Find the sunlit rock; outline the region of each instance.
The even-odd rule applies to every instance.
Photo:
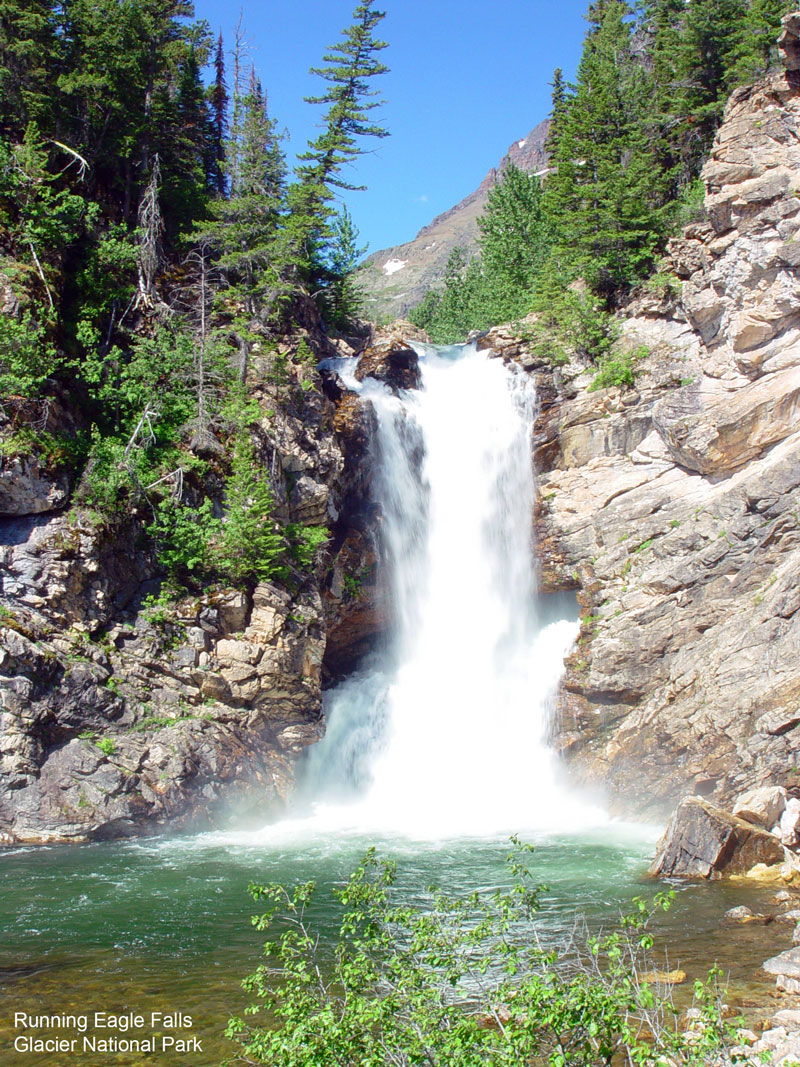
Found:
[[[650,873],[661,877],[712,878],[744,872],[757,863],[779,863],[783,858],[783,848],[780,841],[769,833],[710,804],[699,797],[688,797],[683,800],[676,811],[664,836],[659,843]]]

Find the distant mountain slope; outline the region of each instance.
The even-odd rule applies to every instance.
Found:
[[[435,217],[431,223],[421,229],[415,239],[405,244],[373,253],[359,270],[358,279],[367,296],[367,315],[377,321],[403,316],[423,298],[426,292],[441,280],[448,259],[454,248],[460,246],[470,252],[475,251],[478,233],[477,220],[482,213],[491,188],[509,162],[528,172],[543,171],[547,162],[545,143],[550,123],[546,120],[537,125],[526,137],[513,143],[499,165],[488,173],[478,188],[449,210]]]

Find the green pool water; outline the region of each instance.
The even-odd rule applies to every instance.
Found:
[[[222,1035],[229,1013],[241,1011],[246,1001],[239,982],[256,961],[262,937],[248,923],[255,908],[246,891],[249,882],[317,880],[323,890],[314,917],[323,938],[330,936],[338,917],[324,889],[341,883],[369,845],[376,844],[381,854],[398,861],[398,892],[412,900],[433,883],[453,893],[500,885],[509,843],[503,839],[465,839],[418,842],[397,838],[374,841],[361,835],[317,833],[291,839],[286,835],[253,839],[211,835],[6,851],[0,858],[0,1062],[5,1067],[58,1067],[154,1064],[158,1067],[216,1065],[234,1050]],[[646,895],[657,887],[644,876],[655,834],[612,825],[592,834],[539,837],[531,866],[538,880],[548,885],[539,919],[541,937],[555,940],[572,928],[576,913],[583,912],[594,927],[614,920],[634,895]],[[756,968],[772,940],[779,949],[788,938],[785,926],[731,928],[720,924],[722,912],[735,903],[762,906],[775,891],[718,884],[680,888],[675,906],[658,924],[659,947],[669,946],[669,964],[700,975],[717,959],[730,975],[733,991],[742,1001],[764,994],[768,981]],[[59,1053],[13,1052],[15,1014],[94,1013],[182,1013],[192,1017],[191,1034],[202,1040],[202,1054]]]

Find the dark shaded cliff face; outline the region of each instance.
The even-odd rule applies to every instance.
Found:
[[[4,461],[0,481],[0,843],[86,840],[192,826],[224,825],[231,819],[263,819],[281,809],[292,786],[296,756],[323,734],[322,678],[334,676],[369,648],[384,622],[377,604],[375,518],[370,505],[370,410],[329,374],[323,376],[306,363],[289,365],[291,403],[277,406],[263,358],[255,352],[250,366],[249,393],[266,414],[254,437],[259,462],[282,473],[276,511],[284,521],[328,527],[332,534],[314,569],[284,585],[264,582],[248,592],[220,589],[185,597],[167,612],[144,603],[159,587],[159,571],[143,527],[146,516],[109,527],[90,513],[66,510],[72,479],[38,454]],[[338,352],[313,332],[306,337],[324,357]],[[359,349],[341,345],[343,355]]]
[[[476,189],[451,209],[438,216],[418,233],[414,240],[402,245],[372,253],[358,271],[357,277],[366,294],[368,316],[378,322],[403,316],[420,302],[428,291],[442,281],[449,256],[456,247],[462,247],[469,256],[477,252],[478,220],[485,207],[489,191],[505,167],[511,163],[526,172],[537,173],[544,171],[547,164],[545,143],[550,122],[540,122],[526,137],[513,143],[497,168],[493,168]]]
[[[294,763],[304,748],[323,736],[322,685],[346,674],[381,636],[389,617],[379,571],[379,516],[372,495],[374,413],[370,404],[346,388],[335,372],[288,361],[288,401],[277,404],[266,355],[253,352],[247,391],[265,414],[254,435],[259,463],[284,475],[274,480],[278,516],[284,521],[328,527],[331,535],[313,569],[283,585],[263,581],[247,592],[220,588],[183,598],[167,611],[147,605],[146,598],[159,589],[159,570],[141,522],[134,519],[111,528],[90,513],[64,510],[71,481],[35,455],[6,465],[0,507],[0,844],[95,839],[266,819],[281,811],[294,783]],[[425,336],[407,323],[335,349],[310,323],[305,338],[322,357],[360,355],[359,376],[372,375],[404,387],[414,385],[416,357],[407,340]]]
[[[800,241],[800,93],[794,77],[781,74],[733,94],[705,172],[707,221],[690,227],[671,247],[665,270],[675,275],[681,298],[643,298],[629,309],[621,346],[648,348],[633,389],[589,391],[590,372],[576,363],[553,371],[531,357],[506,329],[492,330],[483,343],[528,364],[540,380],[540,410],[534,446],[540,473],[536,530],[544,588],[578,588],[583,618],[581,635],[560,692],[555,739],[577,774],[607,786],[617,807],[635,815],[663,813],[687,790],[725,803],[749,786],[769,781],[800,789],[800,363],[800,281],[794,248]]]

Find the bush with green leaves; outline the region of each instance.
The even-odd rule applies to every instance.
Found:
[[[230,476],[226,484],[225,515],[217,540],[215,566],[219,573],[236,586],[252,581],[265,581],[286,575],[286,542],[283,532],[274,516],[274,501],[270,487],[264,473],[256,464],[253,444],[248,431],[242,430],[238,434],[235,442]]]
[[[333,891],[342,913],[337,942],[326,953],[313,925],[316,888],[313,881],[290,889],[278,884],[249,886],[254,900],[266,902],[268,910],[252,919],[257,930],[270,932],[262,961],[242,984],[254,999],[243,1015],[230,1019],[226,1034],[239,1044],[244,1062],[275,1067],[410,1067],[421,1063],[434,1067],[519,1067],[529,1063],[557,1067],[607,1067],[613,1063],[650,1067],[728,1063],[729,1030],[722,1018],[715,973],[695,985],[695,1006],[699,1009],[690,1034],[668,996],[653,985],[652,936],[646,927],[653,912],[670,906],[671,894],[658,895],[651,906],[634,900],[634,912],[607,934],[576,936],[562,952],[541,943],[535,920],[541,890],[533,886],[519,847],[508,857],[509,887],[455,898],[432,889],[424,906],[402,903],[394,887],[395,867],[369,851],[343,888]]]
[[[637,361],[646,357],[649,353],[645,345],[633,351],[622,351],[610,352],[602,356],[598,362],[598,368],[589,388],[590,392],[609,387],[616,386],[627,388],[633,385],[636,377],[640,372],[635,365]]]
[[[171,496],[157,503],[153,522],[147,527],[147,533],[153,538],[160,563],[166,570],[172,585],[185,585],[193,576],[207,573],[211,563],[213,538],[218,534],[221,524],[213,515],[213,502],[207,498],[196,506],[182,505]]]
[[[330,531],[326,526],[322,525],[303,526],[296,523],[289,523],[286,528],[286,533],[289,540],[291,556],[297,565],[303,570],[307,571],[313,569],[318,550],[330,539]]]

